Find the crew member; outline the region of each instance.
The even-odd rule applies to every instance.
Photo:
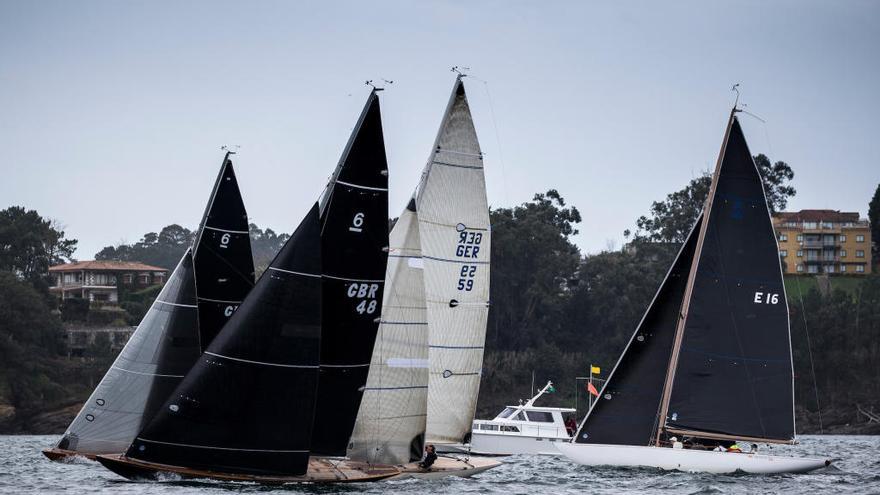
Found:
[[[437,458],[435,446],[431,444],[425,446],[425,453],[421,462],[417,465],[421,468],[425,470],[429,470],[432,465],[433,465]]]

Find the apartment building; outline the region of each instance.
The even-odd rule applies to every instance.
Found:
[[[827,274],[862,275],[871,273],[871,233],[868,221],[859,217],[859,212],[843,212],[832,210],[802,210],[798,212],[781,212],[773,216],[773,222],[778,241],[780,256],[785,274]]]

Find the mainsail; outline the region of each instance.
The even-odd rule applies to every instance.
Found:
[[[746,440],[789,443],[794,437],[792,364],[787,303],[777,248],[761,177],[749,151],[734,110],[730,118],[705,207],[646,314],[573,442],[590,444],[653,445],[674,434],[713,440]]]
[[[192,254],[188,249],[130,339],[58,443],[57,448],[88,454],[119,453],[124,451],[155,410],[180,381],[198,357],[198,328]]]
[[[139,431],[166,399],[253,285],[253,265],[246,213],[228,152],[222,164],[207,204],[194,249],[187,251],[162,291],[112,366],[58,444],[57,448],[88,454],[118,453],[125,450]]]
[[[282,248],[245,300],[160,410],[129,447],[126,456],[134,459],[207,470],[243,474],[303,475],[307,470],[311,432],[318,376],[321,329],[321,263],[318,207],[317,203]]]
[[[312,452],[319,455],[344,456],[353,430],[367,378],[380,318],[387,261],[388,239],[388,174],[378,94],[372,91],[321,201],[321,244],[323,267],[323,312],[320,380],[312,442]]]
[[[694,254],[701,216],[687,238],[640,323],[575,437],[574,442],[581,443],[635,445],[648,445],[652,443],[658,427],[658,412],[662,398],[664,378],[667,370],[681,304]]]
[[[480,384],[489,300],[490,224],[482,157],[461,76],[456,81],[416,198],[421,247],[424,263],[424,278],[429,329],[429,359],[430,365],[427,422],[427,441],[443,443],[464,442],[470,431]]]
[[[423,275],[423,265],[415,200],[411,200],[391,231],[389,257],[382,311],[382,315],[371,364],[348,455],[351,459],[381,464],[404,464],[420,458],[422,451],[426,426],[428,383],[428,332]]]
[[[793,374],[787,302],[778,254],[778,249],[760,174],[749,151],[738,120],[732,115],[722,160],[716,172],[714,192],[694,275],[692,295],[684,316],[681,344],[666,416],[666,430],[705,438],[744,439],[789,443],[794,439]]]
[[[227,152],[217,177],[212,193],[201,222],[193,253],[198,300],[200,349],[204,351],[254,285],[254,266],[249,234],[248,219],[230,157]]]

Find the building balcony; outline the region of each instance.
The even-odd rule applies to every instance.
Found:
[[[801,246],[806,249],[833,249],[839,247],[840,244],[836,241],[812,240],[805,240],[801,242]]]

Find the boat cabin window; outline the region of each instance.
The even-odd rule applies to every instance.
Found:
[[[480,425],[480,429],[485,430],[490,430],[497,431],[499,427],[498,425],[488,424],[484,423]]]
[[[520,431],[518,427],[517,426],[505,425],[501,425],[500,427],[501,431],[514,432],[518,432]]]
[[[516,411],[516,409],[511,407],[507,407],[496,417],[501,418],[506,418],[508,417]]]
[[[511,419],[515,420],[522,421],[527,421],[523,412],[519,412],[519,413]]]
[[[552,413],[543,411],[528,411],[527,414],[529,421],[538,422],[553,423],[554,421]]]

